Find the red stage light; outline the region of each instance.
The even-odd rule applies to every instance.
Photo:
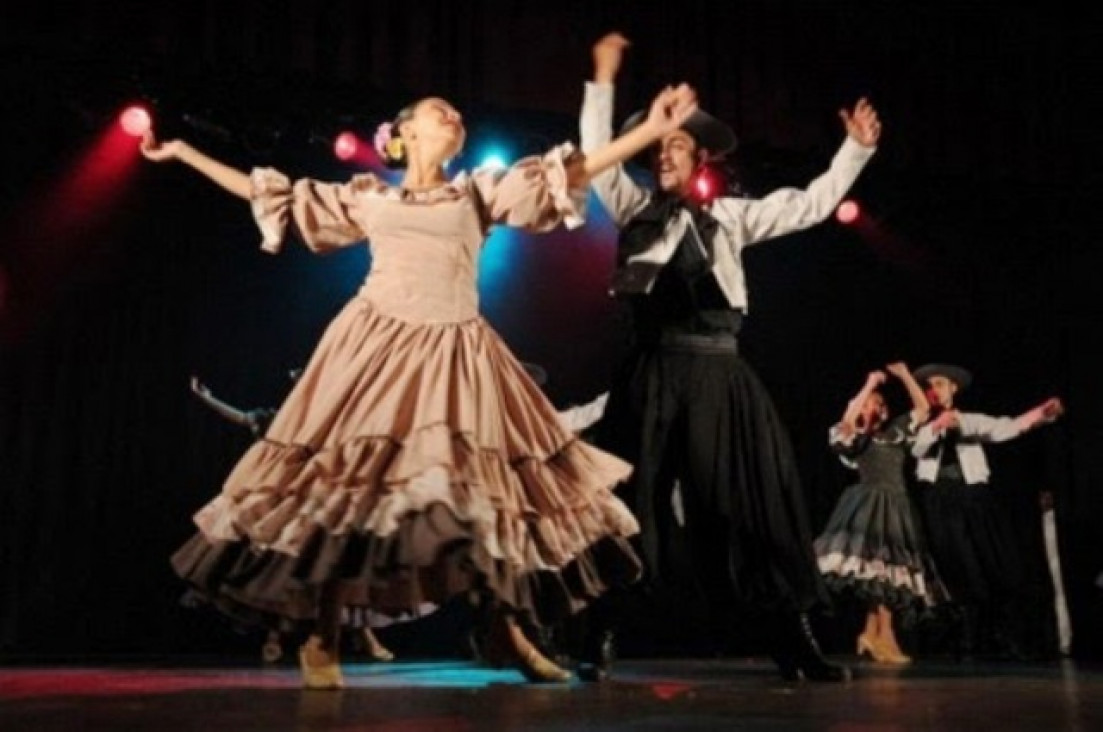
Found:
[[[709,204],[726,189],[726,179],[723,171],[719,168],[712,165],[703,165],[695,171],[691,180],[691,197],[703,206]]]
[[[338,159],[345,161],[352,159],[357,153],[359,146],[359,141],[355,134],[346,131],[339,134],[334,141],[334,153]]]
[[[151,115],[145,107],[140,105],[132,105],[123,110],[119,117],[119,122],[124,131],[129,135],[136,137],[142,136],[151,128],[152,122]]]
[[[860,212],[860,208],[856,201],[850,200],[846,200],[839,205],[836,211],[836,216],[839,221],[844,224],[850,224],[858,219]]]
[[[702,175],[695,180],[696,194],[701,198],[707,200],[711,199],[713,194],[712,183],[708,176]]]

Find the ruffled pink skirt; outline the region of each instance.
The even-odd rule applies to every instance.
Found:
[[[483,319],[441,324],[408,323],[382,314],[366,299],[356,297],[331,324],[263,439],[251,446],[231,472],[219,496],[195,514],[198,532],[172,556],[173,567],[198,594],[239,619],[284,624],[316,619],[322,586],[341,579],[350,604],[403,613],[471,590],[484,591],[540,623],[552,623],[576,611],[613,586],[633,582],[642,572],[628,539],[639,531],[635,518],[612,490],[631,473],[629,464],[584,442],[561,426],[555,409]]]

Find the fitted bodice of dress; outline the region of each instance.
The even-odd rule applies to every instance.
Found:
[[[901,441],[891,441],[879,437],[871,440],[867,448],[855,458],[859,473],[861,484],[868,486],[904,490],[904,464],[906,456],[906,445]]]
[[[478,316],[477,263],[484,239],[477,212],[469,195],[456,198],[423,203],[409,200],[389,200],[370,209],[367,223],[372,234],[371,241],[372,264],[361,293],[382,312],[409,322],[446,323],[465,321]]]
[[[346,183],[329,183],[303,178],[294,182],[274,168],[256,168],[251,175],[251,207],[263,237],[261,248],[273,254],[282,248],[291,221],[306,246],[318,253],[368,241],[373,263],[359,296],[390,317],[415,324],[456,323],[478,318],[477,264],[482,245],[494,225],[505,225],[533,232],[549,231],[563,223],[572,228],[582,224],[586,201],[586,188],[572,185],[566,170],[576,153],[572,145],[564,143],[542,156],[527,156],[505,170],[481,169],[471,174],[463,173],[434,188],[415,192],[388,183],[372,173],[358,174]]]

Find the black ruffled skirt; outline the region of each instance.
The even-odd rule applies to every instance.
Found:
[[[823,531],[814,542],[819,568],[833,593],[854,597],[865,604],[882,604],[901,614],[904,619],[919,617],[935,605],[948,600],[948,594],[926,545],[909,496],[902,486],[855,484],[843,491]]]

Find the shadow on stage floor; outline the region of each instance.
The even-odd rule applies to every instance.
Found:
[[[1103,729],[1103,668],[1066,661],[1038,664],[989,664],[922,661],[900,670],[855,663],[855,680],[844,684],[785,683],[778,678],[771,663],[759,660],[624,660],[617,665],[615,679],[606,683],[527,684],[514,671],[490,670],[467,661],[427,661],[345,665],[347,689],[333,692],[300,690],[297,669],[290,665],[228,664],[192,659],[167,662],[114,662],[108,665],[19,663],[0,668],[0,728],[6,732],[72,730],[243,731],[318,730],[426,732],[480,730],[830,730],[837,732],[880,730],[1058,730]]]

